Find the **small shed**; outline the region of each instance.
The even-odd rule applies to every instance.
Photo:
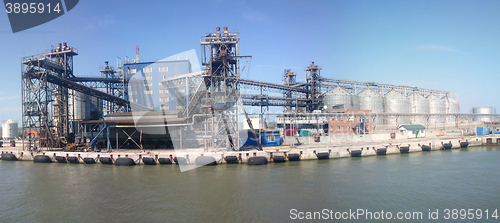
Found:
[[[408,138],[421,138],[425,137],[425,129],[426,129],[423,125],[417,124],[415,125],[401,125],[399,128],[400,132],[403,132],[407,134]]]
[[[260,130],[260,138],[261,146],[278,146],[281,144],[280,137],[280,130],[278,129],[262,129],[264,130]],[[245,135],[241,135],[243,139],[247,138],[245,142],[241,141],[240,145],[243,147],[253,146],[257,146],[257,143],[253,134],[250,130],[248,130],[243,132],[248,137],[244,137]],[[259,135],[259,130],[255,130],[256,134]]]

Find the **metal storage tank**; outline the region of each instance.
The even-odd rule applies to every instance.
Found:
[[[405,96],[395,91],[390,91],[390,92],[386,94],[384,98],[385,103],[385,107],[386,113],[390,113],[409,114],[409,99]],[[391,117],[387,117],[386,123],[390,125],[401,124],[409,124],[409,121],[408,116],[389,116]]]
[[[358,96],[354,95],[343,88],[338,86],[324,94],[323,98],[323,102],[327,107],[327,109],[332,109],[332,108],[336,109],[357,110],[359,110],[359,105]]]
[[[90,118],[90,106],[86,106],[85,101],[86,98],[84,93],[79,92],[75,91],[71,91],[70,93],[68,105],[70,108],[73,107],[73,118],[76,120],[86,120]]]
[[[475,107],[471,109],[471,113],[474,114],[496,114],[496,109],[492,107]],[[492,121],[493,119],[493,118],[488,116],[485,116],[481,117],[473,118],[473,121]]]
[[[429,102],[429,113],[432,114],[445,114],[446,112],[446,106],[444,100],[441,99],[435,95],[432,94],[428,96],[427,99]],[[445,121],[444,116],[431,116],[429,120],[430,120],[430,124],[435,123],[444,123]]]
[[[358,94],[359,102],[359,109],[362,110],[371,110],[373,114],[374,113],[384,113],[384,97],[380,94],[370,89],[367,89],[362,92]],[[376,117],[375,122],[375,124],[380,125],[384,124],[383,123],[383,119],[382,118]]]
[[[74,111],[73,116],[75,120],[94,120],[102,118],[103,114],[103,105],[102,100],[85,94],[79,92],[73,91],[69,98],[69,107],[73,106]]]
[[[444,101],[446,109],[446,113],[451,114],[461,113],[460,112],[460,107],[459,102],[448,96],[444,96],[442,100]],[[447,116],[446,121],[446,122],[451,123],[455,123],[456,119],[456,116]]]
[[[2,124],[2,138],[5,139],[11,139],[17,137],[18,137],[18,124],[17,122],[10,119],[9,119]]]
[[[422,94],[414,93],[409,96],[410,112],[410,113],[415,114],[428,114],[429,112],[429,102]],[[424,125],[428,122],[427,117],[423,116],[415,116],[411,118],[412,124],[420,124]]]

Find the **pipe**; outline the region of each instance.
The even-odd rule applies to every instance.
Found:
[[[180,126],[190,126],[195,124],[194,121],[194,117],[204,117],[211,116],[211,114],[197,114],[193,115],[193,118],[191,123],[180,124],[176,124],[158,125],[134,125],[134,127],[158,127],[173,126],[171,127]],[[130,125],[115,125],[116,128],[120,128],[131,127]]]

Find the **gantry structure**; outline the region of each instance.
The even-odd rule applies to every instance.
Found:
[[[41,54],[23,58],[22,63],[23,67],[22,74],[23,124],[23,129],[28,135],[29,142],[28,146],[51,147],[58,147],[69,142],[73,131],[69,129],[69,122],[72,118],[68,108],[68,86],[64,86],[64,80],[74,77],[73,72],[73,57],[79,54],[77,49],[68,46],[65,42],[64,45],[59,44],[58,47]],[[59,82],[62,84],[55,84]]]
[[[201,62],[205,72],[203,73],[204,87],[198,94],[202,97],[201,93],[205,93],[204,100],[199,104],[204,108],[205,112],[212,115],[212,120],[206,124],[211,131],[210,141],[208,143],[213,148],[239,148],[238,104],[238,100],[240,96],[238,82],[245,67],[240,68],[240,60],[245,59],[250,60],[251,56],[239,56],[239,45],[240,35],[236,32],[229,32],[226,26],[222,33],[218,26],[215,33],[210,33],[200,39],[201,48]],[[197,94],[192,100],[198,100]]]
[[[374,82],[352,81],[351,80],[335,79],[320,77],[319,81],[321,82],[321,88],[323,92],[326,92],[333,88],[338,86],[342,87],[350,92],[354,94],[358,94],[366,89],[370,89],[382,95],[384,95],[389,92],[394,91],[400,93],[405,96],[408,96],[413,93],[417,93],[426,96],[431,94],[439,97],[440,98],[447,96],[457,101],[460,99],[458,93],[451,92],[447,91],[441,91],[437,90],[425,89],[413,86],[396,85],[386,84],[382,84]]]
[[[111,95],[127,100],[128,98],[128,91],[127,86],[128,82],[128,78],[124,77],[124,73],[122,67],[116,68],[110,65],[109,66],[109,61],[105,61],[105,66],[99,68],[100,73],[100,77],[76,77],[70,78],[70,80],[91,88],[99,90],[109,95]],[[111,100],[104,100],[103,109],[105,114],[113,113],[118,112],[125,112],[129,110],[129,106],[123,106],[123,103],[119,103],[115,101]]]
[[[80,129],[78,115],[75,109],[75,100],[84,100],[85,95],[97,98],[105,102],[108,113],[130,110],[130,103],[126,98],[126,79],[116,70],[107,64],[101,71],[101,77],[75,77],[73,69],[73,57],[78,55],[78,50],[64,43],[57,46],[40,54],[22,58],[22,102],[23,138],[27,139],[27,143],[23,144],[23,149],[30,150],[34,148],[61,148],[74,141]],[[136,107],[141,110],[148,110],[143,106],[137,105]]]

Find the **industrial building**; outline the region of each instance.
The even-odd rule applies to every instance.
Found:
[[[371,115],[372,111],[368,110],[347,110],[343,111],[339,109],[331,110],[329,112],[337,112],[341,115],[334,115],[330,116],[328,124],[329,128],[328,132],[329,134],[342,133],[350,133],[352,132],[358,134],[369,134],[372,130],[372,125],[370,121],[372,120]],[[368,115],[364,115],[365,112]],[[350,115],[355,114],[357,115]]]
[[[130,101],[143,105],[155,110],[179,110],[183,108],[177,105],[177,103],[187,104],[189,98],[184,96],[194,89],[194,87],[184,83],[189,80],[185,75],[192,73],[190,62],[186,59],[178,59],[180,60],[168,61],[140,62],[123,63],[124,71],[129,78],[128,94]],[[165,86],[161,83],[171,77],[176,75],[180,75],[186,78],[176,80],[176,83],[171,86]],[[182,95],[182,102],[173,97],[173,95]]]
[[[107,61],[104,67],[99,68],[100,77],[75,77],[73,69],[74,57],[78,55],[78,50],[64,43],[41,54],[22,58],[23,136],[29,141],[24,145],[28,149],[35,147],[51,149],[59,148],[88,139],[104,145],[109,149],[130,148],[140,149],[175,148],[202,148],[214,150],[225,149],[236,150],[245,145],[245,137],[266,138],[265,144],[274,145],[281,140],[280,136],[291,135],[310,135],[341,134],[370,134],[382,128],[396,129],[403,125],[417,124],[427,127],[441,123],[455,124],[472,116],[460,114],[458,94],[452,92],[424,89],[415,87],[326,78],[321,72],[322,68],[313,62],[304,69],[306,82],[297,82],[297,74],[287,68],[282,75],[283,84],[271,83],[240,78],[252,56],[240,56],[239,47],[240,33],[218,28],[215,33],[209,33],[200,37],[201,53],[201,71],[193,70],[193,62],[185,55],[158,61],[139,61],[138,46],[135,60],[117,61],[117,67],[111,67]],[[282,107],[284,112],[274,117],[279,134],[274,130],[269,130],[264,118],[269,122],[269,107]],[[250,107],[259,108],[260,112],[248,114],[244,111]],[[251,120],[255,118],[260,121],[254,126]]]

